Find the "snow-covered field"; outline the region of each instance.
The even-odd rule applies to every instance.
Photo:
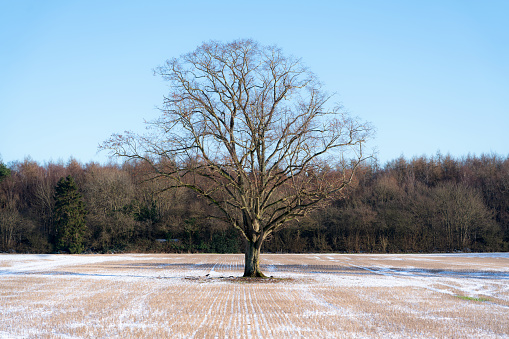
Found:
[[[402,338],[430,337],[441,338],[509,338],[509,253],[488,254],[368,255],[322,254],[262,255],[262,270],[275,278],[262,281],[242,279],[243,255],[148,255],[0,255],[0,338],[343,338],[359,337]]]

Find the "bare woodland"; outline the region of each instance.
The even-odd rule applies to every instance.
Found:
[[[460,159],[438,155],[411,159],[396,159],[382,167],[372,163],[366,164],[357,170],[354,180],[342,198],[333,199],[331,203],[269,236],[261,247],[262,252],[351,252],[398,253],[402,252],[505,251],[509,250],[509,159],[495,156],[468,157]],[[85,244],[86,252],[163,252],[194,253],[198,252],[239,253],[244,250],[244,244],[239,232],[208,216],[215,212],[213,207],[191,190],[180,188],[167,189],[165,180],[144,181],[149,170],[142,162],[120,165],[81,164],[77,162],[40,164],[26,160],[10,164],[11,173],[0,182],[0,252],[51,253],[55,251],[54,194],[58,180],[70,174],[74,177],[85,201],[87,231]]]

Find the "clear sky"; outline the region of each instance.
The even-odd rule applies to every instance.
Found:
[[[50,161],[67,161],[71,156],[84,163],[107,161],[107,153],[97,153],[97,147],[113,133],[129,130],[143,132],[143,121],[155,119],[167,87],[163,80],[153,75],[153,69],[168,59],[192,51],[204,41],[217,40],[226,42],[239,38],[251,38],[265,45],[277,44],[287,53],[301,58],[322,81],[328,91],[338,93],[336,99],[352,114],[372,122],[378,132],[371,146],[376,146],[381,164],[401,156],[435,155],[437,151],[457,157],[469,154],[496,153],[505,157],[509,153],[509,1],[505,0],[345,1],[154,1],[104,1],[0,0],[0,155],[5,163],[31,158],[43,164]]]

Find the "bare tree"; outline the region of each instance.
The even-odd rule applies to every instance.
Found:
[[[240,40],[229,43],[214,42],[204,43],[193,52],[170,60],[154,71],[170,84],[169,96],[165,97],[161,118],[149,124],[153,133],[142,137],[133,134],[115,135],[101,146],[118,156],[144,160],[152,166],[154,177],[166,177],[176,186],[192,189],[216,207],[218,212],[215,217],[235,227],[246,240],[244,276],[263,277],[259,264],[260,249],[264,240],[287,223],[305,215],[330,197],[338,194],[351,182],[356,167],[368,157],[363,151],[366,140],[372,133],[371,126],[349,116],[338,107],[327,108],[330,96],[323,92],[320,84],[298,59],[285,56],[279,48],[262,46],[251,40]]]

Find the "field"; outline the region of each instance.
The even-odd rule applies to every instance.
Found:
[[[0,338],[344,338],[474,338],[509,338],[509,253],[488,254],[433,254],[428,255],[262,254],[262,270],[274,279],[242,279],[243,255],[166,254],[82,255],[0,255]]]

